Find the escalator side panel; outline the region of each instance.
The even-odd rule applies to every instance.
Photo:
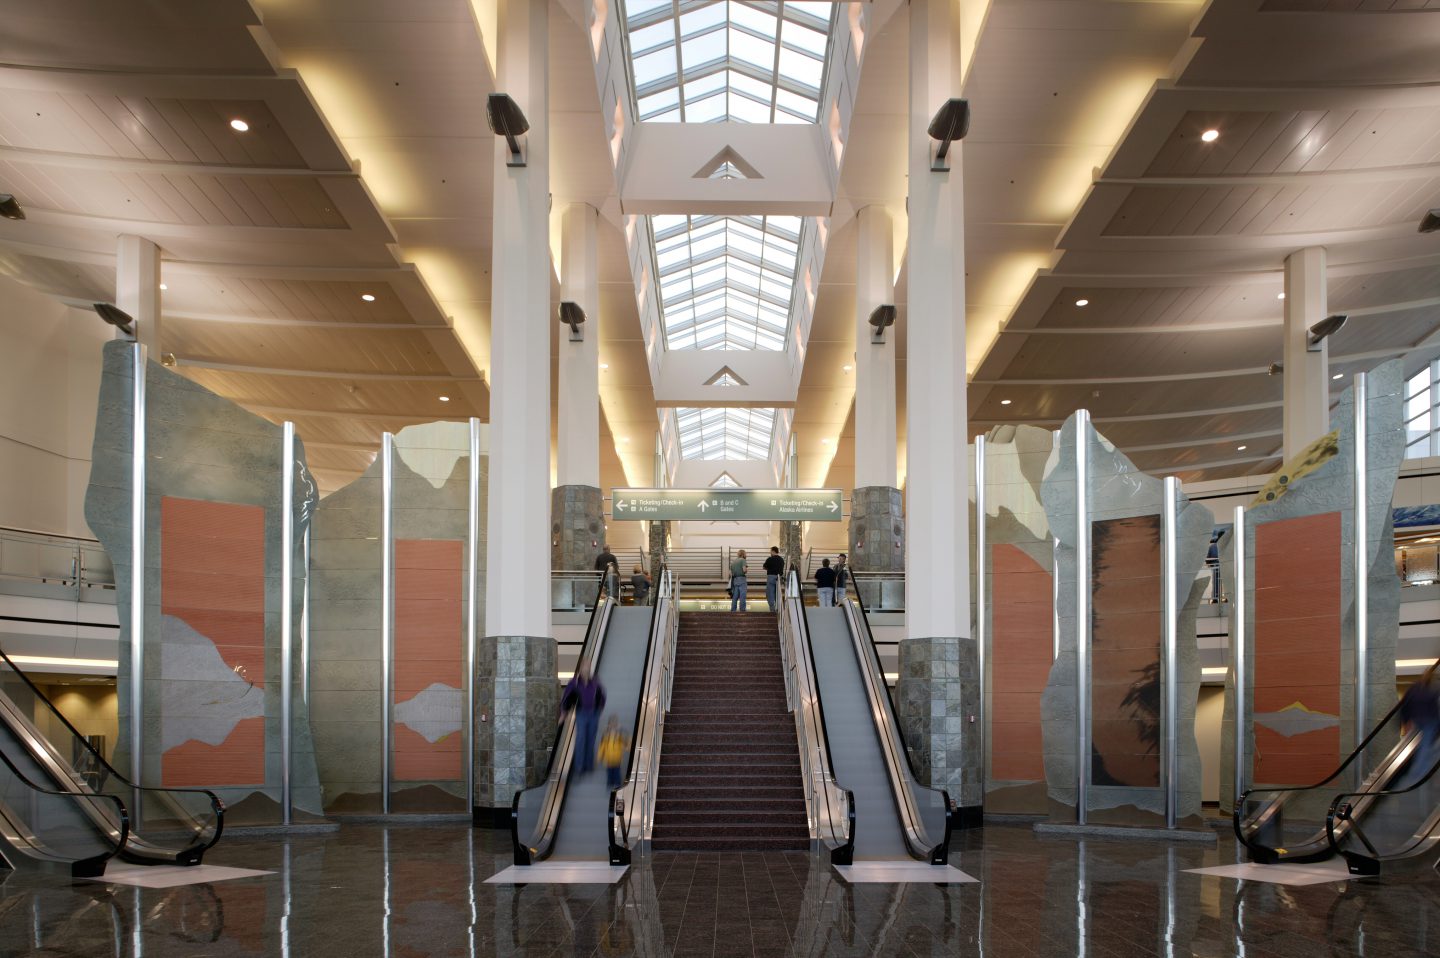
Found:
[[[836,781],[853,792],[855,803],[855,860],[902,860],[910,858],[901,828],[881,747],[844,611],[837,607],[806,609],[819,694],[822,702]]]

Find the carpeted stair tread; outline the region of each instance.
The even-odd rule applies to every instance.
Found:
[[[769,613],[683,612],[677,640],[670,711],[667,716],[655,807],[654,848],[658,850],[805,850],[810,844],[801,765],[792,714],[788,711],[776,616]]]

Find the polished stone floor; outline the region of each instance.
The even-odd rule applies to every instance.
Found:
[[[0,956],[284,956],[288,958],[530,955],[752,956],[785,955],[1054,956],[1058,958],[1127,958],[1131,956],[1243,956],[1249,958],[1440,956],[1440,876],[1430,873],[1290,888],[1187,873],[1183,870],[1235,861],[1231,842],[1208,848],[1038,838],[1023,826],[994,826],[956,838],[958,866],[982,881],[967,886],[847,884],[817,858],[804,853],[658,854],[614,885],[485,886],[483,880],[509,863],[508,834],[455,827],[356,826],[332,834],[282,841],[226,840],[206,859],[214,864],[275,871],[269,876],[167,889],[146,889],[16,874],[0,883]]]

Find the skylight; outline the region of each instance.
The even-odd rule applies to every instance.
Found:
[[[682,460],[764,460],[768,458],[775,422],[774,408],[696,407],[681,407],[676,410]]]
[[[671,349],[754,349],[778,351],[784,348],[797,266],[801,219],[793,216],[700,216],[658,215],[651,218],[656,264],[660,280],[661,310],[667,345]]]
[[[787,0],[725,0],[705,5],[689,0],[626,0],[627,29],[638,114],[641,121],[680,122],[817,123],[835,4],[826,2],[791,2]]]

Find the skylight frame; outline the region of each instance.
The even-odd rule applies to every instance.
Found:
[[[769,459],[777,420],[775,407],[678,407],[675,411],[681,461],[763,461]]]
[[[632,1],[631,6],[643,8],[633,16],[624,10],[625,36],[632,100],[639,122],[779,122],[818,123],[824,85],[829,71],[840,2],[827,4],[828,16],[820,17],[813,12],[820,2],[788,2],[784,0],[720,0],[716,3],[682,0],[650,5]],[[767,66],[735,54],[732,38],[747,38],[771,45],[773,54]],[[723,33],[723,55],[686,63],[686,43],[693,52],[706,38]],[[689,33],[682,33],[682,22],[687,16],[718,7],[725,8],[720,20],[699,25]],[[734,84],[729,78],[730,72],[770,87],[768,102]],[[725,108],[699,121],[686,113],[717,96],[727,97]],[[763,108],[767,117],[751,119],[736,113],[736,98]],[[718,75],[722,78],[719,88],[690,97],[687,87]],[[642,109],[641,101],[674,90],[674,98]],[[817,78],[813,85],[788,66],[800,63]],[[806,109],[780,100],[781,91],[805,101]],[[797,40],[808,36],[823,37],[823,43],[807,45]],[[756,18],[773,20],[773,33],[759,26]],[[635,47],[632,37],[643,33],[643,46]],[[673,28],[669,33],[653,29],[667,23]],[[669,50],[673,64],[666,66],[665,52]],[[736,20],[736,11],[745,11],[743,20]]]

